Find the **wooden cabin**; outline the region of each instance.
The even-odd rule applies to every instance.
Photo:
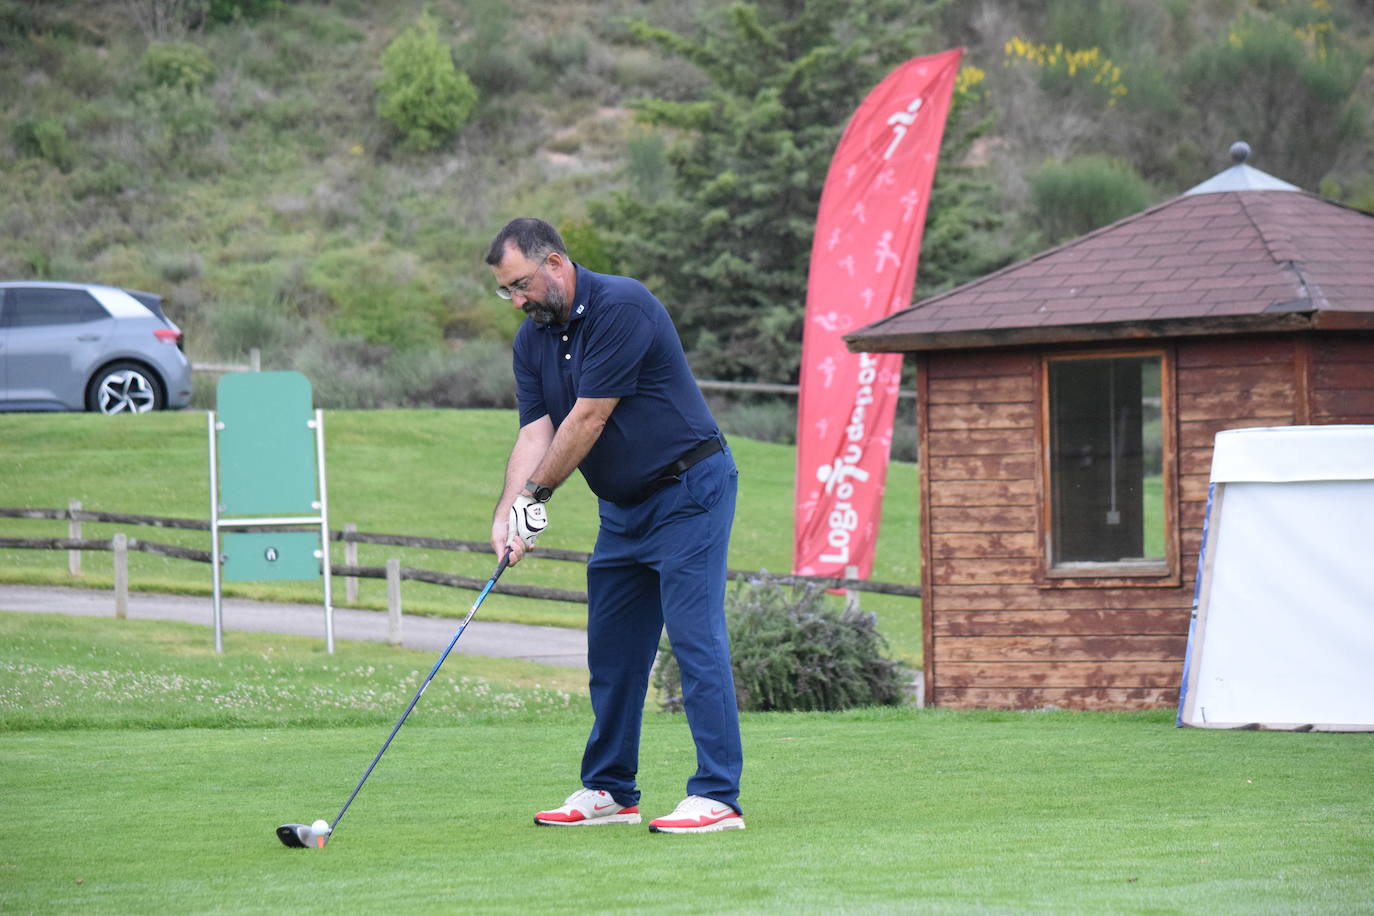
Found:
[[[1181,196],[890,316],[845,337],[853,351],[910,353],[917,361],[925,702],[950,707],[1125,709],[1176,705],[1183,668],[1215,433],[1237,427],[1374,422],[1374,215],[1331,203],[1264,174],[1238,160],[1235,166]]]

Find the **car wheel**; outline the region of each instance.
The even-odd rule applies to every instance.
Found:
[[[104,368],[93,377],[88,387],[86,400],[88,410],[109,414],[126,413],[142,413],[162,408],[165,401],[161,383],[152,372],[142,365],[131,362],[117,362]]]

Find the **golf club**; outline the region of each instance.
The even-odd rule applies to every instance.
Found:
[[[293,848],[323,847],[336,829],[339,823],[404,722],[423,694],[482,603],[510,561],[510,553],[508,549],[502,556],[493,574],[483,587],[442,653],[398,720],[354,789],[332,822],[328,823],[318,820],[313,824],[284,824],[276,828],[277,837],[285,846]]]

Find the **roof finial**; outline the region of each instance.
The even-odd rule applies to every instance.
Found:
[[[1274,190],[1299,191],[1297,187],[1258,170],[1245,163],[1251,152],[1249,144],[1243,141],[1237,141],[1230,146],[1230,153],[1233,165],[1207,180],[1189,190],[1185,194],[1197,194],[1255,190]]]

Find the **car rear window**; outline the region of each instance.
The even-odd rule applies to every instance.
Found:
[[[9,289],[4,312],[4,323],[11,327],[33,327],[49,325],[76,324],[106,319],[110,316],[93,297],[83,290],[14,287]]]
[[[131,296],[136,299],[163,321],[168,321],[167,317],[162,308],[162,297],[155,294],[133,290],[124,290]]]

